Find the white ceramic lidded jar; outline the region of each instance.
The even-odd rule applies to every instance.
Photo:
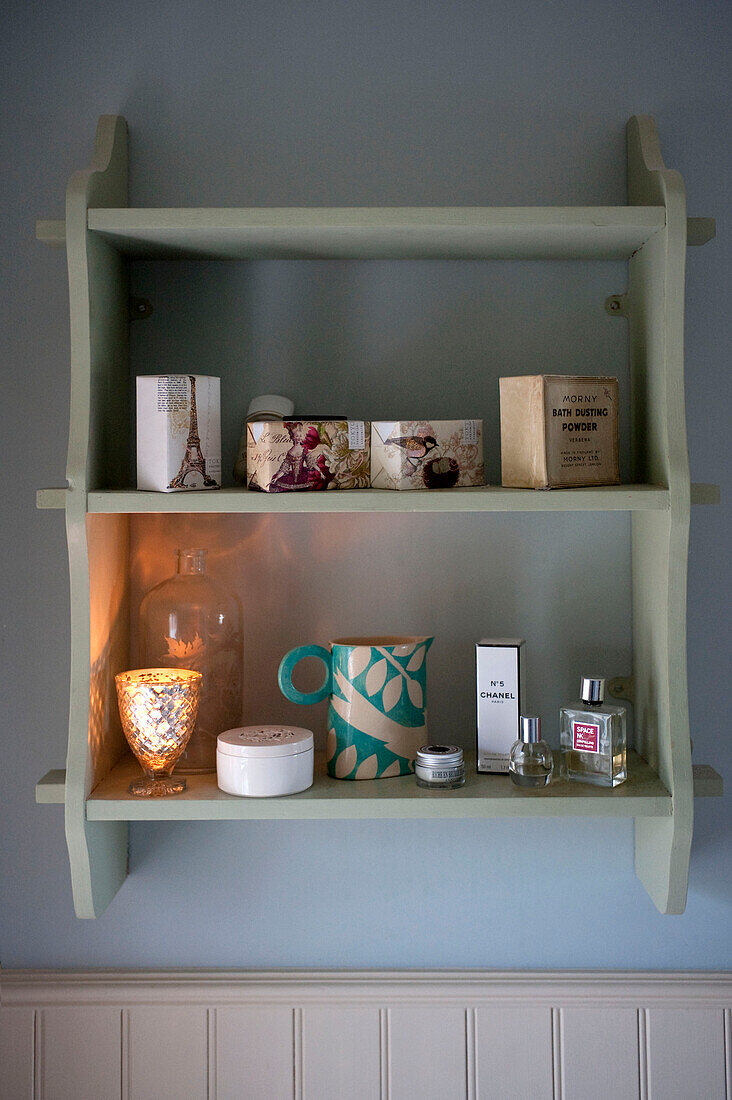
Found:
[[[312,731],[303,728],[275,725],[263,725],[231,729],[219,735],[217,741],[217,780],[219,788],[229,794],[253,797],[269,797],[293,794],[309,788],[313,782],[314,752],[314,739]]]

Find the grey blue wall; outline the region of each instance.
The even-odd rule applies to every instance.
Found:
[[[729,800],[698,802],[687,912],[660,917],[634,875],[632,824],[597,821],[139,824],[131,829],[130,877],[106,914],[92,923],[73,917],[61,808],[34,806],[33,785],[46,769],[64,764],[68,692],[68,583],[62,515],[34,510],[35,488],[63,484],[68,410],[68,321],[64,255],[34,242],[34,219],[62,216],[66,178],[88,162],[98,113],[122,113],[131,134],[131,205],[483,205],[623,203],[625,199],[624,121],[634,112],[656,115],[666,163],[684,174],[692,214],[718,216],[718,238],[687,256],[686,379],[692,480],[723,483],[723,507],[693,509],[689,580],[689,697],[695,761],[713,764],[732,783],[729,748],[729,269],[729,8],[721,2],[628,3],[392,0],[353,4],[320,1],[108,3],[7,3],[0,18],[2,354],[2,640],[0,732],[0,959],[5,966],[412,966],[714,968],[731,965]],[[625,288],[623,266],[504,274],[455,265],[455,279],[414,264],[405,284],[385,267],[383,285],[362,271],[344,289],[339,269],[324,269],[322,285],[305,287],[296,268],[259,266],[237,345],[230,326],[238,291],[204,274],[195,296],[159,269],[140,269],[139,287],[155,291],[156,316],[132,342],[135,367],[175,369],[175,313],[184,318],[199,365],[245,379],[228,409],[229,436],[254,389],[298,386],[305,402],[302,365],[317,363],[312,392],[323,403],[332,366],[338,404],[353,397],[355,415],[368,415],[369,388],[361,381],[350,392],[337,365],[376,370],[383,417],[391,378],[400,412],[419,391],[419,368],[445,367],[445,386],[429,395],[445,409],[460,382],[487,422],[495,425],[495,405],[480,378],[580,365],[626,371],[623,322],[605,317],[603,297]],[[574,574],[556,548],[572,541],[587,602],[578,601],[583,652],[604,653],[619,673],[629,661],[628,528],[624,517],[535,528],[525,517],[382,521],[384,529],[350,528],[357,587],[364,587],[358,564],[369,560],[369,583],[379,582],[372,558],[391,539],[386,608],[405,592],[400,621],[418,630],[421,610],[438,624],[433,661],[435,720],[448,731],[454,704],[463,738],[469,737],[471,644],[477,633],[522,632],[533,646],[536,692],[551,711],[574,684],[582,655],[567,645],[572,620],[552,621],[551,600],[572,594]],[[332,581],[339,601],[320,612],[319,632],[341,625],[348,594],[343,556],[319,548],[312,520],[295,532],[290,519],[269,535],[273,545],[301,537]],[[195,319],[215,330],[217,301],[229,335],[201,341]],[[530,577],[527,588],[504,566],[514,547]],[[313,601],[307,569],[300,569],[289,595]],[[451,554],[466,564],[461,584],[444,566]],[[419,601],[405,565],[412,552],[419,575]],[[497,477],[497,449],[492,438],[488,465]],[[374,310],[353,320],[354,301]]]

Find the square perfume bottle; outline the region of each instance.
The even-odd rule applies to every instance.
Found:
[[[627,745],[626,708],[604,703],[605,680],[585,678],[581,682],[581,701],[560,709],[560,743],[562,754],[562,777],[601,786],[615,787],[627,779]]]

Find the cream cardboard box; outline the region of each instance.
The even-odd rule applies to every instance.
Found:
[[[618,380],[608,377],[534,375],[500,378],[501,463],[502,485],[506,487],[555,488],[615,484],[619,483],[618,442]]]
[[[484,485],[482,420],[409,420],[393,422],[371,422],[371,487],[404,490],[443,488]]]
[[[289,418],[282,421],[255,421],[247,424],[247,483],[249,489],[271,492],[367,488],[369,484],[370,423],[362,421],[330,420],[296,420]]]
[[[220,379],[216,376],[182,375],[138,376],[136,380],[137,414],[137,489],[167,492],[221,488]]]
[[[519,736],[519,722],[524,700],[524,660],[525,642],[521,639],[483,639],[476,646],[477,700],[477,771],[507,773],[510,749]]]

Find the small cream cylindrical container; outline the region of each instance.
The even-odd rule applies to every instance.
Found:
[[[309,788],[313,782],[314,752],[314,739],[312,731],[303,728],[275,725],[263,725],[231,729],[220,734],[217,739],[217,780],[220,790],[233,795],[255,797],[269,797],[293,794]]]

